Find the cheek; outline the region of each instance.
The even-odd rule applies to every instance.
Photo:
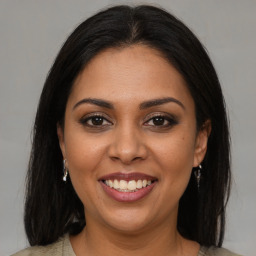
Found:
[[[75,189],[78,190],[83,190],[92,186],[92,180],[97,181],[97,168],[99,164],[104,156],[105,148],[106,147],[104,141],[101,140],[101,143],[96,143],[99,141],[93,136],[86,134],[82,131],[70,132],[69,133],[67,129],[67,135],[65,139],[66,147],[66,154],[70,176]]]
[[[162,178],[167,179],[167,183],[171,183],[174,187],[186,186],[189,180],[193,166],[194,156],[194,136],[186,132],[182,132],[173,136],[166,137],[161,143],[155,144],[154,149],[155,147],[155,158],[163,172],[162,173]]]
[[[69,134],[66,138],[66,154],[68,162],[69,174],[74,188],[78,196],[83,203],[84,206],[89,206],[93,204],[99,195],[95,192],[97,189],[98,184],[97,179],[98,175],[97,169],[99,164],[104,156],[105,147],[104,143],[96,143],[97,140],[93,139],[93,136],[85,136],[83,133],[75,132]]]

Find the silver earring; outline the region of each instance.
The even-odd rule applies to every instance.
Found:
[[[198,191],[200,187],[201,173],[202,168],[201,164],[199,164],[198,169],[194,171],[195,178],[196,178],[197,185]]]
[[[66,182],[68,173],[68,169],[66,167],[66,159],[64,159],[63,162],[63,173],[64,173],[63,177],[63,181]]]

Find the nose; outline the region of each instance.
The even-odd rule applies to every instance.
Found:
[[[142,135],[135,129],[133,128],[123,128],[125,129],[119,128],[121,129],[117,129],[113,135],[113,139],[109,148],[109,157],[113,160],[118,160],[122,162],[123,164],[128,165],[134,162],[135,161],[147,159],[148,151]]]

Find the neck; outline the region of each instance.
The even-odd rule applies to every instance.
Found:
[[[77,256],[84,255],[91,255],[96,256],[101,255],[112,256],[119,255],[124,256],[137,255],[146,256],[165,255],[163,256],[172,255],[186,255],[189,246],[189,251],[190,255],[196,255],[199,248],[199,246],[193,242],[186,240],[180,236],[176,229],[176,223],[164,223],[160,226],[151,227],[146,230],[135,232],[123,232],[109,229],[109,227],[102,225],[88,223],[87,225],[79,235],[70,239],[75,252]],[[194,248],[194,253],[191,254],[191,250],[193,251]]]

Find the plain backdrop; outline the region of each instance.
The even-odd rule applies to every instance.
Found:
[[[0,255],[8,255],[29,245],[24,234],[23,221],[24,181],[31,143],[31,130],[39,96],[46,76],[60,47],[71,31],[82,21],[100,9],[113,4],[127,4],[152,3],[163,7],[174,14],[185,22],[206,46],[219,75],[226,99],[230,117],[232,141],[232,154],[233,186],[231,199],[228,208],[227,229],[224,246],[238,253],[245,255],[255,255],[256,231],[256,172],[255,168],[256,150],[256,50],[256,0],[177,0],[142,1],[73,0],[0,0],[0,174]]]

